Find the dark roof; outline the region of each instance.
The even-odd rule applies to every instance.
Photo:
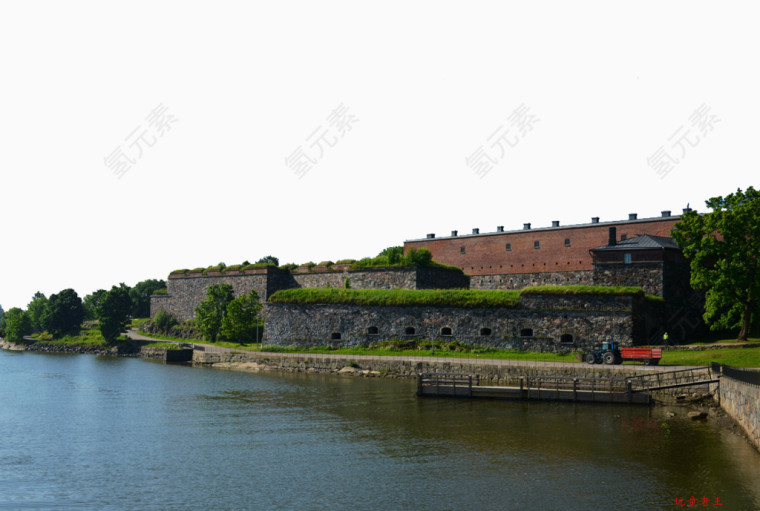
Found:
[[[607,245],[591,249],[595,251],[620,250],[656,249],[673,249],[680,250],[674,238],[648,235],[639,236],[619,241],[614,245]]]

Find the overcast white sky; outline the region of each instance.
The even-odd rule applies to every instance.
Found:
[[[0,2],[0,210],[3,218],[0,257],[0,305],[25,307],[38,289],[48,296],[70,286],[82,296],[102,287],[167,276],[172,269],[238,263],[273,254],[283,263],[361,258],[426,234],[521,228],[528,221],[535,227],[588,222],[593,215],[605,220],[657,216],[666,209],[678,212],[688,203],[700,210],[708,198],[757,184],[760,89],[758,16],[751,2],[558,2],[344,1],[297,2],[11,1]]]

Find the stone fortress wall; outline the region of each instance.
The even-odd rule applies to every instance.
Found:
[[[538,285],[640,286],[646,293],[664,298],[666,303],[620,307],[609,304],[562,307],[557,306],[564,298],[546,299],[523,295],[520,308],[493,310],[316,306],[303,307],[266,303],[268,342],[310,344],[338,341],[345,345],[355,345],[389,339],[449,337],[441,331],[451,332],[452,338],[469,344],[555,351],[593,345],[601,339],[616,339],[624,345],[657,343],[664,331],[675,325],[685,325],[678,337],[685,337],[698,323],[684,317],[699,317],[699,304],[689,292],[688,267],[679,251],[640,251],[624,262],[621,254],[598,259],[591,253],[596,248],[642,235],[668,237],[679,218],[664,210],[661,217],[640,220],[632,213],[627,221],[601,223],[595,217],[590,224],[562,227],[555,221],[551,228],[531,229],[527,223],[523,230],[480,234],[475,228],[472,235],[439,238],[429,234],[427,239],[405,242],[405,249],[428,247],[436,261],[462,268],[465,274],[457,270],[432,267],[406,267],[351,269],[346,265],[300,267],[292,270],[273,267],[239,270],[173,273],[169,275],[166,295],[152,296],[151,317],[159,310],[164,309],[180,321],[192,319],[210,285],[231,284],[236,296],[255,289],[264,302],[279,289],[304,288],[400,289],[518,289]]]
[[[275,267],[251,269],[243,271],[173,274],[168,275],[166,295],[155,295],[151,297],[151,318],[162,309],[174,316],[179,322],[195,318],[195,309],[201,301],[205,300],[208,287],[213,285],[230,284],[236,296],[248,293],[253,289],[265,301],[275,292],[281,289],[304,288],[344,288],[347,279],[351,289],[430,289],[469,288],[469,279],[460,272],[436,267],[409,267],[350,270],[347,265],[336,265],[329,268],[315,266],[311,269],[301,268],[293,271],[283,270]]]
[[[454,340],[475,346],[548,352],[565,352],[595,346],[605,340],[614,339],[624,347],[643,343],[641,324],[656,312],[649,300],[639,295],[570,295],[522,294],[519,306],[512,308],[467,308],[416,306],[406,307],[388,306],[312,305],[273,303],[267,303],[267,323],[264,340],[266,344],[303,347],[331,345],[338,347],[350,347],[392,340]]]

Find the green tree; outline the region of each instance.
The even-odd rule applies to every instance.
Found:
[[[211,285],[207,291],[207,299],[200,303],[195,310],[198,327],[205,339],[211,342],[216,342],[220,332],[223,319],[227,312],[227,307],[230,302],[234,300],[234,296],[232,286],[228,284]]]
[[[47,306],[48,300],[44,294],[39,291],[34,294],[32,301],[27,305],[27,314],[31,322],[32,330],[38,332],[43,330],[42,323],[42,317]]]
[[[137,283],[129,292],[132,303],[132,308],[131,315],[135,318],[145,318],[150,316],[150,296],[158,289],[166,288],[166,284],[165,280],[149,279]]]
[[[256,261],[256,264],[272,264],[276,266],[279,266],[279,259],[276,257],[269,255],[266,256]]]
[[[377,257],[387,257],[387,262],[391,265],[400,263],[403,257],[403,246],[392,246],[386,248],[379,253]]]
[[[705,204],[713,211],[700,215],[693,210],[686,212],[675,226],[673,234],[686,257],[690,262],[692,287],[696,290],[707,290],[704,319],[712,330],[739,328],[738,340],[746,340],[760,305],[760,192],[751,187],[744,191],[740,190],[725,197],[710,198]]]
[[[5,333],[5,328],[4,311],[1,305],[0,306],[0,337],[4,337]]]
[[[88,295],[86,295],[83,301],[83,305],[85,312],[85,320],[93,320],[98,319],[97,313],[98,309],[99,303],[102,298],[107,292],[105,289],[100,289]]]
[[[132,303],[129,292],[129,287],[122,283],[119,287],[113,286],[111,290],[105,293],[100,300],[98,306],[97,313],[99,320],[99,328],[102,335],[109,344],[113,343],[121,333],[125,331],[129,322],[129,315],[132,308]]]
[[[56,338],[70,333],[74,334],[79,332],[84,316],[84,310],[81,299],[73,289],[65,289],[58,293],[51,296],[42,316],[42,324],[43,328]]]
[[[227,313],[222,320],[221,330],[221,334],[225,339],[236,342],[243,343],[253,342],[257,340],[257,332],[259,325],[259,313],[262,307],[262,304],[258,295],[254,289],[249,293],[234,299],[228,304],[226,309]]]
[[[32,325],[28,314],[20,308],[14,307],[4,314],[5,326],[4,338],[8,341],[13,342],[18,342],[22,340],[25,335],[29,335],[32,331]]]

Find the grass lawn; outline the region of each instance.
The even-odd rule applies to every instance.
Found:
[[[735,367],[749,367],[760,368],[760,346],[748,348],[724,348],[724,349],[685,351],[664,351],[662,360],[660,365],[680,365],[703,366],[709,365],[711,362],[715,362]]]

